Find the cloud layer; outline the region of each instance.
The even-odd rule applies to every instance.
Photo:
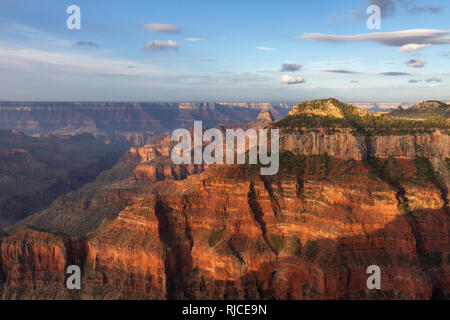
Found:
[[[169,33],[175,33],[180,31],[180,28],[174,25],[157,23],[145,23],[141,25],[145,30],[150,32]]]
[[[406,62],[406,65],[410,67],[417,68],[423,68],[425,66],[426,62],[425,60],[420,60],[410,59],[410,60]]]
[[[435,78],[430,78],[425,80],[425,82],[429,83],[431,82],[435,82],[440,83],[444,81],[440,78],[434,77]]]
[[[399,47],[412,44],[422,45],[439,44],[450,44],[450,30],[420,29],[410,29],[408,30],[390,32],[379,32],[362,34],[348,35],[340,36],[342,35],[332,35],[317,33],[307,33],[297,37],[298,38],[308,40],[326,42],[374,42],[389,46],[399,46]]]
[[[261,46],[259,46],[257,47],[255,48],[262,51],[272,51],[276,49],[274,48]]]
[[[326,69],[328,70],[323,70],[323,71],[331,73],[348,74],[353,74],[358,73],[353,71],[341,69]]]
[[[285,63],[282,65],[281,72],[293,72],[298,71],[304,67],[300,64],[289,63]]]
[[[175,41],[171,40],[163,41],[155,40],[146,44],[143,48],[143,50],[158,51],[166,51],[171,49],[176,50],[178,50],[182,46]]]
[[[81,41],[76,43],[76,46],[81,46],[94,47],[98,47],[96,48],[100,47],[99,45],[93,42],[85,41]]]
[[[382,74],[380,75],[391,76],[401,76],[410,75],[409,73],[401,72],[384,72],[379,74]]]
[[[437,6],[429,5],[417,5],[416,0],[369,0],[366,2],[370,5],[378,5],[381,10],[382,16],[386,17],[390,17],[395,15],[399,7],[400,8],[404,9],[407,13],[411,14],[426,13],[433,14],[437,14],[441,12],[441,8]]]

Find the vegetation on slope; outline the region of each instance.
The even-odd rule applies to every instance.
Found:
[[[450,120],[442,118],[435,118],[417,121],[397,118],[393,118],[388,115],[373,115],[355,106],[343,103],[335,99],[325,99],[305,102],[297,105],[293,108],[288,116],[274,123],[274,127],[302,132],[302,130],[308,130],[316,128],[326,128],[330,134],[343,128],[347,128],[352,130],[354,134],[369,135],[402,135],[411,134],[430,133],[438,129],[442,129],[446,134],[450,133]]]
[[[439,101],[424,101],[408,109],[399,108],[389,113],[390,118],[391,117],[409,119],[417,120],[420,119],[450,119],[450,105]]]

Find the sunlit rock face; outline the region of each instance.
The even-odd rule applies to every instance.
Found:
[[[450,122],[444,119],[436,118],[420,121],[393,118],[383,114],[373,115],[353,105],[343,103],[335,99],[325,99],[304,102],[294,106],[287,117],[274,124],[281,132],[280,149],[298,154],[311,155],[324,154],[346,159],[365,160],[370,157],[385,158],[390,157],[414,159],[419,157],[432,158],[443,158],[450,157]],[[434,110],[446,104],[438,102],[426,102],[410,108],[410,110]]]
[[[371,156],[380,158],[393,157],[414,159],[418,157],[435,158],[443,158],[450,157],[450,136],[439,131],[432,133],[409,135],[393,135],[371,136],[354,135],[350,129],[341,129],[339,132],[329,133],[327,129],[319,128],[312,131],[307,131],[300,133],[282,132],[280,142],[280,149],[286,151],[290,151],[296,154],[319,155],[329,155],[347,159],[364,160]]]
[[[256,120],[266,121],[269,122],[269,123],[274,121],[275,119],[272,114],[271,111],[267,110],[263,111],[258,115],[258,116]]]

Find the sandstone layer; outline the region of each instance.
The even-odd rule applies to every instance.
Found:
[[[321,129],[319,128],[312,131],[296,132],[291,132],[291,130],[281,130],[280,137],[280,149],[283,151],[290,151],[298,155],[304,154],[309,155],[327,155],[347,159],[364,160],[371,156],[381,158],[392,156],[392,157],[413,159],[418,157],[433,158],[443,158],[450,157],[450,135],[438,131],[431,133],[408,135],[387,135],[371,136],[357,135],[353,134],[351,129],[342,129],[337,132],[330,133],[328,129]]]

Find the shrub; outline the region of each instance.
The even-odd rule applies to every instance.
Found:
[[[269,250],[269,248],[265,242],[259,240],[255,243],[254,248],[259,254],[261,254],[267,250],[268,248]]]
[[[214,247],[221,238],[223,234],[224,230],[225,229],[218,229],[220,230],[213,231],[209,238],[209,243],[211,247]]]
[[[318,242],[316,241],[308,241],[305,246],[303,251],[304,253],[304,258],[308,261],[313,262],[316,257],[318,253]]]
[[[283,248],[285,243],[285,239],[284,236],[277,235],[271,234],[269,237],[272,244],[274,248],[277,252],[280,252]]]
[[[290,151],[285,151],[280,153],[280,166],[281,170],[290,172],[294,169],[300,175],[304,173],[305,166],[306,156],[302,155],[295,155]]]
[[[427,266],[430,267],[441,267],[443,262],[442,253],[438,251],[434,251],[429,253],[427,252],[423,252],[419,253],[419,257],[422,263]]]

